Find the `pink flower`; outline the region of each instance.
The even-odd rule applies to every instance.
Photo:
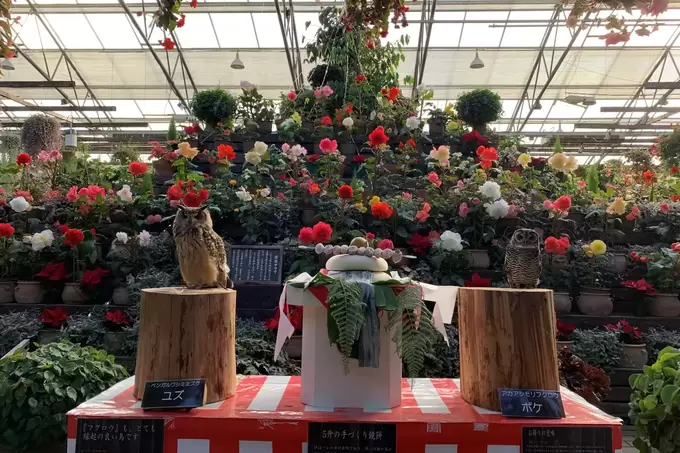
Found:
[[[660,204],[659,208],[661,212],[666,214],[670,212],[670,207],[668,203],[665,202]]]
[[[586,182],[584,181],[578,181],[577,184],[580,188],[585,188],[586,184]]]
[[[72,186],[68,192],[66,196],[67,200],[71,202],[75,202],[78,198],[78,196],[77,192],[78,188],[76,186]]]
[[[285,198],[284,194],[282,192],[278,192],[277,197],[278,195],[279,200],[283,201]]]
[[[281,148],[284,153],[285,153],[289,152],[290,148],[290,145],[288,143],[284,143]]]
[[[170,200],[169,205],[172,207],[176,207],[180,204],[180,200]]]
[[[328,138],[323,138],[319,144],[319,147],[323,153],[329,153],[336,152],[338,148],[338,145],[336,140],[331,140]]]
[[[552,209],[552,202],[550,200],[546,199],[545,201],[544,199],[543,205],[546,210],[548,210]]]
[[[156,215],[149,215],[146,220],[147,223],[150,224],[158,223],[162,222],[162,216],[158,214]]]
[[[504,217],[509,218],[513,218],[517,217],[517,209],[515,205],[513,204],[509,204],[508,208],[508,212],[506,216]]]
[[[321,98],[323,95],[321,89],[316,89],[315,91],[314,89],[314,94],[317,99]]]
[[[439,232],[435,231],[431,231],[428,236],[428,238],[431,242],[435,242],[440,240],[441,239],[441,235]]]
[[[410,200],[412,199],[412,195],[411,194],[407,192],[403,192],[402,195],[402,197],[408,200]]]
[[[291,177],[288,182],[291,187],[293,187],[297,185],[297,183],[295,179]]]
[[[475,197],[471,199],[471,202],[475,204],[478,204],[482,201],[479,198]]]
[[[469,208],[467,204],[468,203],[462,203],[459,207],[459,216],[464,217],[468,216]]]
[[[462,180],[458,180],[457,183],[457,188],[462,190],[463,188],[464,190],[465,185],[463,181]]]
[[[297,94],[294,92],[296,91],[290,91],[287,95],[287,99],[290,101],[295,101],[297,98]]]
[[[440,181],[438,176],[436,172],[433,171],[428,174],[428,180],[434,184],[435,186],[440,187],[442,183],[442,181]]]
[[[383,239],[378,243],[378,247],[377,248],[384,250],[389,249],[393,249],[394,247],[393,243],[391,240],[387,239]]]
[[[429,213],[432,207],[428,204],[430,203],[425,202],[422,209],[418,211],[415,217],[415,220],[422,223],[426,221],[429,217]]]
[[[323,96],[330,97],[334,92],[330,86],[326,85],[325,86],[321,88],[321,93],[322,91]]]

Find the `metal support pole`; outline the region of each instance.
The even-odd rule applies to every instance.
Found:
[[[303,85],[304,77],[302,73],[297,34],[295,31],[293,6],[291,1],[287,7],[284,0],[274,0],[277,14],[283,39],[286,56],[293,84],[295,90],[300,90]],[[280,2],[283,2],[284,11],[282,11]]]

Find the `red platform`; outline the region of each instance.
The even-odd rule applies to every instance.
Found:
[[[68,453],[74,453],[78,418],[165,418],[165,453],[306,453],[308,422],[356,422],[397,423],[397,447],[400,453],[520,453],[522,427],[595,426],[612,427],[613,447],[617,453],[622,452],[622,431],[621,420],[606,414],[566,389],[561,389],[566,418],[558,420],[535,420],[506,418],[497,413],[474,407],[463,401],[455,379],[428,379],[402,380],[402,405],[391,410],[376,412],[358,409],[347,410],[304,406],[300,401],[300,377],[251,376],[240,379],[235,397],[188,412],[144,412],[140,407],[140,402],[132,396],[133,378],[127,379],[68,413]]]

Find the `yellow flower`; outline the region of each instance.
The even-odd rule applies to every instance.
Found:
[[[528,153],[524,153],[519,156],[517,160],[520,165],[526,169],[529,165],[531,161],[531,157]]]
[[[595,240],[591,242],[590,246],[590,250],[591,250],[593,255],[601,255],[605,253],[607,249],[606,245],[603,241],[599,240]]]
[[[234,211],[235,212],[239,212],[239,208],[234,208],[233,212]]]
[[[568,173],[575,171],[578,167],[578,162],[575,156],[568,156],[566,159],[564,171]]]
[[[302,120],[301,115],[297,112],[293,112],[291,116],[291,120],[292,119],[299,125],[301,124]]]
[[[237,181],[232,179],[232,180],[229,181],[229,184],[232,185],[236,185],[237,183]]]
[[[254,151],[261,156],[263,156],[267,153],[268,149],[268,147],[264,142],[258,141],[254,144],[253,152]]]
[[[359,202],[355,203],[355,205],[361,213],[363,213],[367,212],[367,209],[362,202]]]
[[[556,153],[548,159],[548,164],[552,166],[555,169],[564,171],[565,168],[567,163],[567,157],[562,153]]]
[[[372,206],[375,204],[380,202],[381,201],[380,197],[377,196],[373,196],[369,201],[369,205]]]
[[[257,165],[261,163],[262,159],[262,156],[254,149],[249,151],[245,154],[245,161],[253,165]]]
[[[626,203],[622,197],[616,197],[614,201],[607,207],[606,212],[609,214],[616,214],[621,215],[626,212]]]
[[[445,146],[446,145],[442,145],[437,148],[433,148],[430,154],[430,158],[434,159],[438,161],[442,164],[446,162],[447,164],[450,158],[450,154],[449,147]]]
[[[444,113],[445,112],[448,114],[452,114],[453,112],[454,104],[450,103],[449,104],[448,103],[444,109]]]
[[[184,157],[190,160],[194,158],[198,153],[198,151],[196,148],[192,148],[188,142],[181,142],[178,146],[178,153]]]
[[[586,251],[586,256],[589,257],[593,257],[594,255],[592,251],[591,250],[587,250],[589,251]]]

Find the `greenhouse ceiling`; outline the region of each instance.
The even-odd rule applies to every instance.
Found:
[[[0,87],[3,107],[36,106],[60,106],[62,111],[49,113],[63,120],[92,126],[88,133],[106,143],[104,136],[118,135],[121,141],[136,135],[141,142],[167,129],[170,118],[183,119],[187,114],[180,106],[198,90],[220,87],[236,92],[242,79],[258,85],[262,93],[273,99],[292,88],[296,71],[289,66],[288,57],[296,61],[295,44],[304,60],[304,44],[314,37],[320,9],[335,2],[321,1],[199,1],[196,9],[185,7],[186,25],[176,31],[177,49],[166,52],[160,45],[163,35],[142,12],[155,10],[156,2],[139,3],[114,0],[17,0],[13,5],[15,43],[19,49],[13,71],[3,71]],[[555,9],[553,0],[494,1],[476,0],[420,0],[409,5],[409,27],[390,31],[387,40],[395,40],[404,33],[410,36],[400,73],[407,76],[422,72],[422,83],[434,88],[436,104],[443,106],[462,92],[479,87],[491,88],[504,98],[505,117],[492,126],[500,133],[517,132],[530,137],[529,144],[539,148],[549,143],[549,136],[562,132],[569,137],[569,146],[607,149],[611,153],[630,146],[645,146],[680,117],[680,12],[680,3],[671,2],[671,9],[664,14],[658,31],[647,37],[634,36],[626,44],[606,47],[601,37],[607,30],[592,15],[583,29],[575,31],[565,27],[566,13]],[[0,127],[15,126],[32,111],[2,111]],[[64,105],[115,107],[115,111],[67,112]],[[481,70],[469,68],[477,50],[485,65]],[[241,71],[229,67],[237,52],[246,67]],[[635,14],[628,19],[634,27],[644,22]],[[43,82],[45,86],[20,87],[26,81]],[[52,82],[71,82],[73,87],[51,87]],[[302,74],[307,74],[312,65],[301,63]],[[296,31],[286,38],[283,29]]]

